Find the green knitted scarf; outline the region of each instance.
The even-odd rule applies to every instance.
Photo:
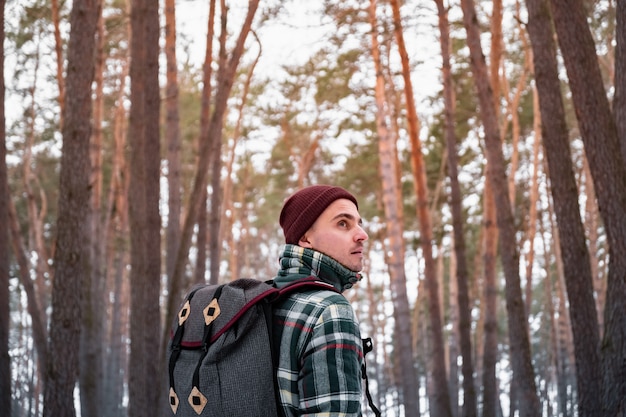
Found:
[[[279,259],[280,268],[277,275],[274,279],[275,285],[279,288],[297,279],[314,276],[332,285],[340,292],[350,288],[363,277],[360,274],[347,268],[332,258],[322,253],[309,248],[305,248],[291,244],[284,245],[284,247]]]

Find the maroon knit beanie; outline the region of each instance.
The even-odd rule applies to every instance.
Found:
[[[279,223],[283,230],[285,238],[287,244],[298,244],[299,240],[310,228],[325,209],[333,202],[338,199],[347,199],[353,202],[358,207],[357,199],[350,193],[341,187],[326,185],[312,185],[304,188],[298,191],[286,200],[281,211]]]

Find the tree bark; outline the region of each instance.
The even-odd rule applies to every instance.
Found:
[[[506,281],[505,291],[512,367],[515,381],[519,390],[519,403],[520,417],[540,416],[541,410],[532,365],[528,327],[520,284],[519,267],[519,255],[517,251],[515,228],[510,201],[503,154],[496,112],[493,101],[493,95],[488,76],[487,68],[481,46],[476,14],[473,0],[462,0],[463,18],[466,29],[474,81],[477,88],[481,117],[484,129],[484,139],[489,168],[488,179],[493,189],[496,208],[496,215],[499,232],[499,248]]]
[[[496,209],[493,186],[489,179],[492,174],[491,164],[488,160],[485,170],[483,213],[484,227],[484,244],[483,251],[485,312],[484,329],[485,350],[483,354],[485,367],[483,373],[483,400],[484,406],[483,417],[496,416],[498,411],[498,380],[496,368],[499,359],[498,354],[498,278],[497,258],[499,236],[496,215]],[[499,113],[500,105],[501,86],[500,69],[502,62],[503,37],[502,32],[503,7],[501,0],[495,0],[493,4],[493,8],[490,23],[491,40],[490,45],[490,55],[489,82],[492,89],[493,111]],[[515,211],[515,177],[519,160],[518,139],[513,131],[512,144],[512,151],[508,183],[510,187],[508,191],[511,204],[511,210]],[[516,384],[514,380],[510,386],[509,399],[511,416],[517,408],[518,401],[516,397]],[[502,128],[499,133],[501,141],[504,141],[505,132]],[[506,126],[505,122],[500,123],[500,115],[496,114],[497,123]]]
[[[496,417],[499,408],[498,391],[498,379],[496,373],[496,366],[499,359],[498,350],[498,321],[497,312],[499,288],[497,278],[497,259],[498,229],[496,223],[496,211],[492,188],[489,181],[485,181],[483,199],[483,227],[484,233],[482,244],[484,279],[483,289],[484,309],[484,338],[482,382],[483,386],[483,417]],[[489,166],[487,162],[485,178],[489,176]]]
[[[49,352],[54,361],[48,361],[44,391],[44,416],[75,417],[74,391],[79,369],[78,349],[82,316],[82,298],[89,289],[85,284],[85,278],[89,273],[89,237],[88,211],[91,185],[89,181],[90,168],[89,147],[91,132],[92,104],[91,96],[94,71],[95,35],[99,10],[97,0],[78,0],[73,3],[71,15],[71,28],[68,52],[66,103],[64,119],[59,194],[59,207],[57,225],[57,246],[54,257],[55,275],[52,292],[52,312],[49,331],[50,337]]]
[[[571,156],[568,133],[557,65],[556,50],[548,1],[542,0],[526,0],[529,16],[528,27],[534,58],[533,63],[542,121],[542,134],[551,185],[551,190],[559,232],[560,253],[562,258],[563,272],[567,287],[575,348],[578,400],[578,408],[581,416],[601,416],[601,384],[598,325],[596,315],[590,259],[586,244],[585,232],[580,215],[579,199]]]
[[[90,181],[92,188],[91,200],[89,207],[89,226],[91,239],[90,246],[90,267],[89,274],[85,278],[85,295],[82,300],[83,316],[79,356],[80,364],[79,378],[81,409],[81,417],[100,417],[102,406],[102,383],[104,362],[103,353],[105,310],[104,306],[105,290],[105,282],[103,270],[104,243],[101,218],[103,178],[102,179],[104,99],[103,95],[104,83],[104,23],[101,11],[102,6],[99,0],[98,5],[99,12],[96,33],[96,44],[94,80],[93,124],[90,151],[91,164]]]
[[[160,241],[159,188],[160,172],[159,107],[160,103],[158,75],[159,35],[158,3],[145,0],[133,0],[131,4],[131,59],[130,68],[131,90],[131,102],[129,128],[130,162],[130,178],[128,199],[131,251],[131,298],[129,390],[129,417],[135,417],[148,415],[157,416],[163,396],[154,377],[159,374],[161,362],[145,352],[155,352],[158,358],[162,357],[159,348],[161,337],[159,301],[160,293]]]
[[[601,347],[603,383],[603,412],[605,416],[622,416],[626,415],[626,344],[626,270],[626,220],[626,168],[614,119],[606,94],[598,63],[594,42],[587,21],[584,5],[581,0],[551,0],[552,11],[560,48],[567,72],[575,110],[600,209],[606,230],[610,256],[605,311],[605,326]]]

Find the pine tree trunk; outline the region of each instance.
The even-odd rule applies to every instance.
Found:
[[[519,255],[517,251],[516,234],[509,194],[497,116],[493,102],[493,94],[489,83],[486,64],[481,45],[477,19],[473,0],[462,0],[463,16],[471,58],[471,64],[480,104],[480,112],[485,132],[484,139],[489,168],[488,179],[493,189],[499,235],[499,249],[506,282],[505,291],[511,360],[515,383],[519,388],[520,417],[534,417],[540,415],[541,411],[534,375],[531,357],[529,335],[520,284],[519,267]]]
[[[483,258],[484,280],[483,289],[484,309],[484,338],[482,382],[483,386],[483,417],[496,417],[498,408],[498,394],[496,368],[498,360],[498,324],[497,311],[499,287],[497,281],[497,253],[498,231],[496,224],[495,204],[493,198],[493,193],[489,181],[484,184],[485,189],[483,195],[483,228],[484,232],[483,243]],[[490,165],[487,164],[487,171]]]
[[[376,116],[379,145],[380,172],[383,192],[382,196],[386,222],[388,239],[387,262],[391,279],[391,285],[392,302],[394,306],[394,325],[397,354],[398,374],[399,378],[398,382],[404,406],[405,416],[416,416],[420,415],[418,396],[418,380],[414,362],[411,335],[411,324],[404,266],[404,244],[402,238],[402,225],[400,221],[401,215],[398,208],[397,181],[396,139],[392,131],[388,127],[389,114],[385,105],[385,87],[377,37],[376,0],[371,0],[369,7],[369,17],[372,30],[371,35],[372,42],[371,49],[376,70],[376,81],[375,94],[377,110]]]
[[[93,127],[90,150],[91,167],[90,180],[92,187],[91,201],[89,207],[89,232],[92,239],[90,243],[91,259],[89,274],[85,278],[85,296],[82,301],[83,319],[81,328],[79,384],[80,388],[81,416],[86,417],[99,417],[102,406],[102,385],[104,361],[103,351],[105,311],[104,307],[105,287],[105,278],[103,269],[104,243],[101,219],[103,184],[102,173],[103,133],[104,105],[103,101],[104,77],[104,24],[100,4],[96,34],[96,47],[94,77]]]
[[[552,0],[552,11],[560,48],[568,75],[570,88],[581,134],[593,179],[599,206],[606,230],[610,256],[605,313],[605,327],[601,347],[603,381],[603,414],[609,416],[626,416],[626,367],[623,362],[626,355],[626,258],[621,254],[626,253],[626,165],[623,157],[615,123],[605,91],[599,67],[593,38],[589,28],[583,2],[579,0],[570,1]]]
[[[131,251],[131,299],[129,391],[129,417],[136,417],[148,415],[156,416],[163,400],[159,382],[155,384],[155,375],[159,375],[159,362],[145,352],[155,352],[161,357],[159,350],[161,335],[159,302],[160,290],[160,241],[159,188],[160,172],[159,97],[158,68],[159,36],[158,4],[145,0],[133,0],[131,4],[131,59],[130,68],[131,90],[131,103],[129,127],[130,163],[130,178],[128,199]]]
[[[534,67],[542,117],[543,141],[551,183],[551,187],[556,217],[559,228],[560,253],[562,257],[563,273],[567,285],[576,354],[578,390],[578,406],[581,416],[601,416],[601,383],[599,353],[599,337],[595,309],[590,259],[585,240],[585,234],[579,212],[578,195],[569,145],[569,141],[557,70],[556,51],[552,33],[548,3],[540,0],[527,0],[529,15],[528,29],[534,54]]]
[[[92,102],[91,95],[94,69],[95,35],[99,10],[97,0],[78,0],[73,3],[71,18],[71,28],[68,52],[68,63],[66,91],[66,103],[64,120],[59,193],[59,207],[57,225],[57,246],[54,257],[55,273],[52,294],[52,312],[50,324],[50,339],[49,352],[54,361],[48,361],[44,391],[44,416],[75,417],[74,389],[79,369],[78,349],[82,315],[82,298],[89,289],[84,280],[89,273],[89,237],[88,211],[91,185],[89,181],[90,167],[89,149],[91,132]]]

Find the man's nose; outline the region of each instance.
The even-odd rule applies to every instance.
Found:
[[[358,226],[358,228],[357,232],[355,236],[355,240],[358,241],[363,241],[368,240],[368,235],[365,231],[361,226]]]

